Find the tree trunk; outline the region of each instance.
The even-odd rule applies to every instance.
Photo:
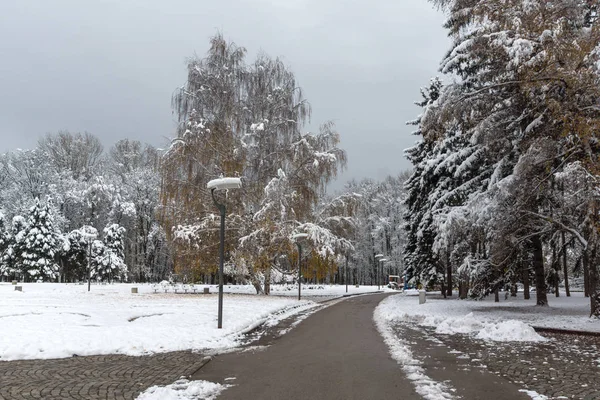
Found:
[[[500,302],[499,297],[499,290],[497,287],[494,291],[494,300],[497,304],[498,303]]]
[[[584,294],[585,298],[590,296],[590,292],[589,271],[589,259],[588,250],[586,249],[587,250],[583,250],[583,256],[582,261],[583,265],[584,283]]]
[[[258,279],[254,273],[250,273],[250,280],[258,295],[259,294],[265,294],[259,279]]]
[[[529,273],[529,269],[527,263],[523,263],[523,268],[522,266],[523,271],[523,275],[524,295],[524,299],[529,301],[530,297],[530,290]]]
[[[567,256],[567,250],[566,246],[565,233],[563,232],[561,233],[562,243],[562,248],[563,254],[562,258],[563,264],[563,269],[565,288],[566,296],[570,298],[570,291],[568,277]]]
[[[266,271],[265,275],[264,292],[267,295],[271,294],[270,293],[270,286],[271,270],[271,266],[269,266]]]
[[[535,276],[536,290],[536,304],[539,306],[548,306],[548,302],[546,290],[546,285],[544,272],[544,268],[543,251],[541,239],[539,235],[534,235],[531,241],[532,242],[533,258],[533,264]]]
[[[590,257],[588,261],[589,269],[589,283],[590,305],[590,316],[593,317],[600,318],[600,275],[597,264],[597,248],[594,244],[594,248]]]
[[[514,273],[511,277],[510,284],[510,296],[512,297],[516,297],[517,295],[517,277]]]
[[[462,299],[466,299],[468,295],[468,283],[467,279],[463,276],[461,276],[461,278],[459,282],[459,298]]]
[[[552,260],[554,272],[554,282],[555,296],[558,297],[560,296],[559,291],[559,277],[560,263],[556,255],[556,244],[553,240],[552,245]]]
[[[447,271],[447,294],[448,296],[452,296],[452,284],[453,286],[452,277],[452,266],[451,266],[449,253],[447,253],[446,261],[447,263],[447,268],[446,273]]]

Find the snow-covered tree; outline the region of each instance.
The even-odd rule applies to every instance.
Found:
[[[9,268],[7,263],[5,262],[5,258],[8,258],[8,251],[11,239],[10,230],[9,226],[7,226],[6,221],[5,215],[0,210],[0,278],[5,278],[8,274]]]
[[[117,224],[111,224],[104,229],[104,236],[103,241],[105,249],[102,254],[100,262],[103,266],[104,273],[102,275],[106,276],[108,275],[110,279],[124,279],[127,272],[127,266],[124,261],[124,244],[123,242],[126,229]]]
[[[38,141],[38,147],[48,159],[50,164],[56,173],[61,173],[68,172],[75,180],[82,179],[87,180],[96,175],[102,161],[102,157],[103,147],[98,138],[88,132],[83,133],[79,132],[74,134],[67,131],[60,131],[55,134],[48,134]]]
[[[294,221],[307,222],[312,218],[315,205],[324,193],[327,184],[345,164],[345,152],[338,147],[339,135],[331,123],[323,124],[318,133],[301,133],[302,128],[311,111],[292,73],[281,61],[262,54],[249,66],[245,61],[245,50],[217,35],[211,41],[211,48],[205,58],[192,60],[188,67],[188,82],[176,95],[173,101],[181,123],[177,136],[163,158],[162,167],[163,186],[161,190],[167,234],[176,245],[174,257],[177,271],[191,267],[195,274],[215,272],[218,260],[217,231],[218,218],[214,215],[215,209],[205,188],[208,181],[219,176],[240,176],[243,182],[242,190],[228,194],[227,209],[232,215],[227,224],[227,249],[234,249],[239,238],[254,237],[259,244],[243,257],[253,259],[249,263],[268,275],[270,267],[282,255],[291,251],[289,236]],[[270,188],[280,186],[282,191],[276,194]]]
[[[23,259],[22,255],[24,250],[24,235],[26,231],[27,221],[22,216],[18,215],[12,218],[11,229],[10,227],[9,241],[7,249],[2,260],[5,272],[10,276],[17,278],[22,276],[23,266]]]
[[[556,253],[557,236],[571,236],[581,244],[584,259],[596,253],[585,237],[595,223],[576,226],[573,220],[596,220],[596,201],[593,196],[578,216],[568,220],[562,217],[555,175],[578,161],[594,180],[598,172],[597,137],[599,119],[597,101],[599,95],[598,46],[600,42],[596,7],[592,1],[562,0],[556,2],[483,0],[432,0],[448,13],[447,24],[453,43],[441,66],[442,72],[460,77],[439,91],[438,100],[424,102],[425,110],[417,123],[424,142],[409,152],[418,174],[420,165],[435,168],[420,180],[416,174],[410,190],[428,201],[413,203],[430,229],[430,246],[419,252],[418,242],[410,237],[407,256],[423,254],[435,257],[427,261],[459,264],[462,282],[469,286],[473,295],[484,295],[520,278],[527,285],[531,271],[535,279],[537,303],[546,306],[546,262],[555,263],[556,256],[549,257],[544,254]],[[435,148],[445,148],[444,161],[437,160]],[[407,257],[409,264],[422,266],[426,263]],[[433,177],[432,186],[417,188]],[[590,282],[594,279],[593,265],[589,270]],[[412,225],[413,232],[427,232]],[[452,148],[444,146],[456,137]]]
[[[62,247],[59,255],[61,264],[63,281],[66,282],[70,282],[86,280],[88,245],[88,241],[79,229],[76,229],[63,236]]]
[[[23,274],[26,280],[41,281],[53,281],[58,277],[59,267],[56,261],[56,253],[59,251],[57,237],[53,221],[53,216],[48,202],[43,206],[38,199],[36,199],[36,203],[30,210],[26,227],[22,234],[22,244],[20,256],[22,259]]]

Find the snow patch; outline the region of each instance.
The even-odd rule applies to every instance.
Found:
[[[437,325],[436,333],[445,334],[470,334],[479,339],[495,341],[528,341],[535,342],[546,341],[547,339],[536,333],[532,327],[520,321],[514,320],[509,320],[498,322],[487,322],[475,317],[472,312],[462,317],[450,317],[440,321],[436,318],[427,320],[428,325]]]
[[[544,395],[542,395],[536,392],[531,390],[526,390],[522,389],[518,391],[526,394],[534,400],[548,400],[548,397]]]
[[[201,399],[210,400],[214,399],[224,390],[232,385],[223,385],[207,381],[189,381],[185,379],[181,379],[170,385],[164,386],[152,386],[137,397],[137,400],[172,400]]]

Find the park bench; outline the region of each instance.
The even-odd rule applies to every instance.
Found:
[[[186,293],[190,290],[190,286],[187,284],[175,284],[177,285],[173,285],[174,291],[176,293],[182,293],[180,292]]]

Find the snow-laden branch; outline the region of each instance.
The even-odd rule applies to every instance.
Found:
[[[525,213],[532,216],[539,218],[551,223],[559,226],[566,231],[570,233],[577,238],[577,239],[586,251],[588,244],[587,240],[576,230],[565,225],[559,221],[547,216],[541,214],[526,210],[521,210],[521,212]]]

